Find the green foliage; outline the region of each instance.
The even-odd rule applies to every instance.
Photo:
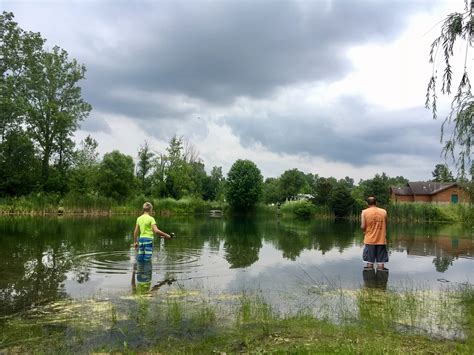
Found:
[[[0,145],[0,195],[6,196],[11,195],[22,195],[29,194],[34,188],[40,184],[39,173],[40,164],[35,154],[35,149],[33,144],[27,135],[21,131],[10,131]]]
[[[334,188],[332,189],[329,204],[331,208],[334,213],[335,217],[339,218],[342,217],[347,217],[351,212],[355,202],[351,194],[349,189],[345,183],[339,184]]]
[[[306,180],[305,174],[297,169],[286,170],[280,177],[279,180],[279,188],[280,202],[290,199],[294,198],[298,194],[308,190],[309,188],[308,184]]]
[[[273,178],[267,178],[264,183],[262,191],[264,203],[269,204],[282,202],[285,200],[282,200],[280,193],[279,187],[280,187],[279,179]]]
[[[390,199],[390,178],[384,173],[380,174],[382,175],[376,174],[374,179],[364,180],[359,183],[359,187],[361,188],[363,199],[366,200],[370,196],[375,196],[377,200],[379,205],[384,206],[388,206]]]
[[[472,207],[460,205],[421,203],[396,203],[388,206],[387,210],[390,221],[433,222],[472,222],[473,211]]]
[[[314,206],[311,202],[307,201],[300,201],[294,208],[294,213],[298,219],[308,219],[313,215],[315,211],[315,207]]]
[[[454,182],[455,180],[451,172],[446,164],[437,164],[435,167],[434,171],[432,172],[433,180],[431,181],[438,182]]]
[[[300,219],[307,219],[311,217],[316,216],[322,218],[328,218],[333,217],[332,211],[325,205],[315,205],[309,201],[305,200],[299,201],[288,201],[282,204],[280,208],[281,212],[285,215],[295,216]]]
[[[464,57],[465,59],[463,69],[458,70],[463,72],[456,91],[452,98],[451,111],[444,120],[441,130],[441,139],[444,143],[443,151],[446,155],[450,154],[456,162],[462,176],[468,168],[467,163],[471,162],[471,151],[474,134],[474,97],[472,93],[468,70],[472,55],[469,47],[473,47],[474,21],[473,8],[474,2],[465,0],[465,9],[463,13],[452,13],[447,16],[441,27],[441,34],[432,42],[429,60],[433,65],[433,72],[427,87],[425,107],[432,109],[433,118],[437,118],[437,98],[438,90],[436,86],[440,81],[442,85],[441,90],[442,95],[451,95],[453,73],[452,60],[455,53],[454,48],[455,44],[461,42],[461,46],[465,52]],[[441,78],[437,78],[437,70],[443,71]],[[441,63],[437,57],[439,51],[442,57]]]
[[[50,51],[43,49],[45,41],[39,33],[33,33],[24,31],[14,22],[12,13],[3,12],[0,18],[0,40],[2,59],[0,66],[1,76],[0,88],[2,96],[0,102],[1,122],[0,129],[1,139],[5,138],[9,130],[20,131],[26,128],[29,137],[40,150],[42,164],[41,169],[43,189],[64,192],[66,185],[66,170],[71,158],[74,145],[72,141],[73,134],[78,127],[79,122],[87,116],[92,107],[81,98],[81,89],[77,85],[78,81],[84,78],[85,68],[74,60],[70,60],[66,51],[54,46]],[[50,160],[55,159],[54,181],[49,182],[50,168]]]
[[[102,161],[99,166],[97,179],[98,189],[101,194],[106,197],[110,197],[118,201],[125,201],[131,194],[134,190],[135,182],[133,158],[127,155],[125,155],[116,150],[105,154]]]
[[[230,206],[238,210],[245,210],[254,207],[261,197],[262,191],[263,178],[260,171],[255,164],[249,160],[242,160],[238,159],[232,166],[228,174],[226,196]]]
[[[222,167],[213,166],[210,176],[207,176],[204,182],[203,191],[203,198],[206,200],[216,200],[221,201],[224,199],[224,195],[225,179],[222,172]]]
[[[58,154],[59,165],[62,165],[66,154],[71,154],[72,142],[72,135],[78,127],[80,121],[86,118],[92,107],[81,98],[81,90],[77,83],[84,78],[85,66],[77,64],[76,60],[69,60],[67,52],[56,46],[49,52],[42,52],[29,59],[24,75],[24,83],[22,93],[25,110],[25,122],[31,137],[40,148],[42,157],[42,174],[43,180],[46,184],[49,174],[48,167],[50,159],[53,154]]]
[[[337,183],[336,179],[332,178],[326,178],[320,177],[316,182],[315,189],[314,194],[315,192],[315,201],[317,205],[328,205],[329,203],[330,198],[332,190]]]
[[[142,193],[146,195],[149,195],[151,191],[151,183],[149,175],[150,175],[152,169],[154,154],[151,149],[147,141],[145,141],[143,145],[139,148],[138,155],[138,160],[136,172],[138,180],[139,180]]]

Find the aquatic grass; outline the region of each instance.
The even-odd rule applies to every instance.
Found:
[[[60,302],[33,312],[4,318],[0,324],[2,339],[0,348],[9,352],[60,353],[95,352],[163,352],[167,353],[258,352],[323,352],[366,353],[393,352],[397,353],[428,352],[436,353],[449,352],[468,353],[472,345],[472,325],[474,298],[472,286],[467,286],[435,292],[408,285],[402,291],[364,288],[360,290],[331,289],[316,296],[329,300],[338,297],[332,311],[342,312],[338,318],[342,322],[333,322],[321,318],[319,302],[295,312],[283,315],[276,312],[261,293],[252,294],[246,293],[218,305],[212,298],[196,298],[193,293],[181,293],[181,297],[174,297],[173,293],[127,297],[112,301],[89,300]],[[435,332],[440,326],[439,321],[441,326],[462,328],[464,333]],[[384,342],[373,342],[374,337],[383,337]],[[461,341],[448,340],[459,336]]]
[[[391,221],[402,222],[470,222],[472,223],[474,215],[474,207],[469,205],[459,204],[445,204],[423,203],[394,203],[386,207]]]

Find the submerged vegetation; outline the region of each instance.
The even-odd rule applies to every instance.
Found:
[[[400,353],[424,352],[437,353],[450,352],[471,353],[473,348],[473,325],[474,290],[469,285],[437,292],[409,289],[400,292],[378,289],[364,289],[357,291],[334,290],[314,295],[316,301],[308,306],[302,306],[298,312],[283,314],[273,309],[261,295],[219,295],[214,298],[205,297],[197,290],[186,290],[182,287],[154,295],[146,294],[124,297],[114,302],[104,300],[74,301],[63,301],[24,313],[2,318],[0,325],[1,333],[0,348],[16,352],[80,352],[103,351],[118,352],[152,351],[169,353],[258,352],[289,352]],[[383,341],[378,342],[373,339],[383,335]]]

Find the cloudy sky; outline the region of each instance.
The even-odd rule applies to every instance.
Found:
[[[463,10],[463,0],[321,0],[135,1],[8,1],[2,0],[3,9],[13,12],[22,29],[43,33],[49,47],[58,45],[87,67],[86,80],[81,82],[84,97],[94,108],[75,137],[79,141],[90,133],[98,141],[101,154],[116,149],[136,157],[138,148],[146,139],[156,152],[163,152],[173,134],[183,136],[196,147],[208,170],[217,164],[227,171],[236,159],[251,159],[258,165],[265,177],[278,176],[287,169],[295,168],[325,176],[367,178],[384,171],[392,176],[403,175],[412,180],[429,179],[435,164],[443,161],[439,139],[441,121],[434,121],[424,106],[426,85],[433,69],[428,62],[429,45],[439,32],[439,23],[448,13]]]

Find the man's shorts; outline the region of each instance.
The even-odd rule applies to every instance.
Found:
[[[389,261],[386,245],[373,245],[365,244],[365,246],[363,252],[363,261],[365,262],[372,263],[377,262],[381,263],[385,263]]]
[[[142,236],[138,239],[137,260],[138,261],[150,261],[152,257],[153,247],[153,237]]]

